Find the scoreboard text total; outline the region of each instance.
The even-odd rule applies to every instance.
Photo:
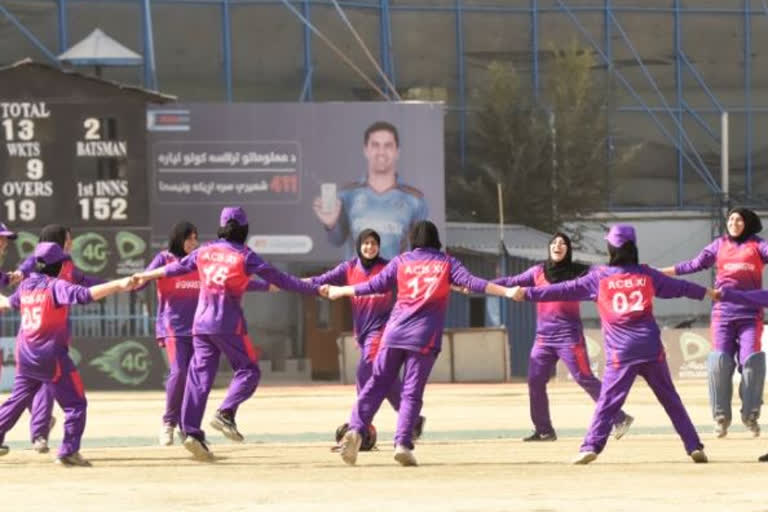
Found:
[[[143,110],[109,102],[69,103],[54,101],[20,101],[16,102],[0,102],[0,136],[4,146],[0,152],[0,192],[2,199],[4,221],[35,226],[56,223],[71,226],[104,225],[144,225],[148,219],[144,159]]]

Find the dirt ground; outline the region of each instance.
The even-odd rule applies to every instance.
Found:
[[[346,467],[330,449],[334,428],[346,418],[355,392],[351,386],[263,387],[239,410],[238,423],[248,442],[238,446],[209,431],[216,462],[208,464],[193,461],[181,446],[161,447],[156,445],[164,399],[162,393],[89,393],[88,424],[81,453],[95,465],[91,468],[63,468],[52,464],[53,453],[43,456],[29,450],[27,416],[6,437],[12,453],[0,459],[2,505],[9,510],[192,510],[359,511],[400,510],[441,511],[656,510],[768,510],[768,463],[757,463],[757,457],[768,450],[766,439],[752,439],[741,425],[735,425],[726,439],[714,439],[707,405],[705,381],[692,381],[678,387],[705,444],[710,464],[692,464],[664,413],[642,381],[637,383],[625,408],[636,420],[628,435],[620,441],[611,440],[602,455],[588,467],[567,464],[576,453],[593,409],[589,398],[572,383],[550,384],[551,408],[560,440],[553,443],[523,443],[519,439],[530,430],[526,384],[429,385],[425,399],[426,433],[416,452],[420,467],[402,468],[393,461],[390,443],[396,417],[386,403],[376,420],[380,451],[360,454],[357,467]],[[61,436],[62,412],[56,409],[59,422],[51,439],[54,448]],[[213,391],[207,417],[223,396],[223,390]]]

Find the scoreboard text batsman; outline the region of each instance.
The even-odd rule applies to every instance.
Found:
[[[3,220],[20,226],[39,226],[56,223],[74,227],[87,226],[147,225],[149,221],[146,172],[146,140],[144,111],[131,105],[122,105],[113,101],[78,103],[54,100],[50,101],[0,101],[0,192]]]

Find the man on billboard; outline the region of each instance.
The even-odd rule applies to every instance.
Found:
[[[368,127],[364,134],[364,154],[368,163],[367,174],[363,179],[345,186],[336,195],[336,185],[332,183],[321,184],[321,196],[316,198],[313,204],[315,214],[325,227],[329,242],[338,247],[346,244],[346,258],[355,255],[354,240],[363,229],[373,229],[381,235],[380,253],[383,258],[390,259],[407,249],[408,234],[412,225],[428,218],[428,208],[421,191],[400,181],[396,168],[399,155],[399,137],[396,127],[388,122],[378,121]]]

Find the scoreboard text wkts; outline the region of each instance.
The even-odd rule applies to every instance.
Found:
[[[71,226],[109,226],[122,225],[143,226],[149,223],[145,161],[146,136],[143,130],[144,114],[135,104],[123,104],[113,101],[69,102],[40,100],[36,101],[0,101],[0,168],[3,172],[0,193],[2,197],[2,216],[7,222],[19,226],[38,226],[55,223]]]

